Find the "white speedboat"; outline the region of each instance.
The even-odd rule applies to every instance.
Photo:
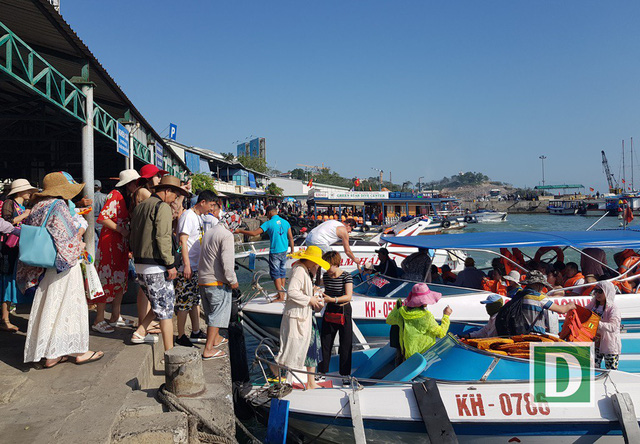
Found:
[[[508,213],[494,210],[480,209],[466,215],[475,219],[479,223],[486,223],[505,222],[507,217],[507,214]]]

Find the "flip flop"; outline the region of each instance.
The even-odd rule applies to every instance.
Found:
[[[69,360],[67,356],[61,356],[57,361],[50,365],[43,365],[42,369],[50,369],[56,366],[61,363],[67,362]]]
[[[227,338],[223,338],[223,339],[218,345],[214,345],[214,348],[217,348],[223,345],[228,343],[229,342]]]
[[[222,350],[216,350],[216,351],[212,356],[206,357],[203,355],[202,354],[202,359],[203,361],[207,361],[216,359],[226,357],[226,353],[221,351]]]
[[[158,328],[150,328],[147,330],[147,334],[161,334],[161,330],[158,326]]]
[[[100,360],[104,355],[104,353],[99,351],[95,351],[88,359],[78,362],[76,357],[75,361],[73,362],[77,365],[82,365]],[[99,357],[95,358],[94,358],[98,353],[102,353]]]

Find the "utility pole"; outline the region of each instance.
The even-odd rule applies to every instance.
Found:
[[[545,181],[544,166],[544,161],[547,157],[544,155],[539,156],[539,158],[540,160],[541,158],[542,166],[542,186],[544,187],[545,185]],[[543,189],[542,191],[543,193],[543,197],[545,192],[544,188],[543,187]]]

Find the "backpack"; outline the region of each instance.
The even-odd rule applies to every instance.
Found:
[[[540,312],[534,322],[530,324],[525,317],[523,309],[523,303],[524,297],[531,292],[528,290],[524,289],[518,291],[511,300],[504,305],[496,314],[495,325],[498,336],[508,336],[525,334],[529,334],[535,324],[544,314],[544,310]]]

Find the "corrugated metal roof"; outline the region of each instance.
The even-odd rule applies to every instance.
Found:
[[[129,109],[134,118],[149,132],[153,135],[154,139],[166,145],[160,136],[138,110],[120,87],[71,27],[53,7],[48,0],[0,0],[0,20],[19,37],[35,50],[66,77],[80,76],[83,65],[88,63],[90,68],[90,80],[96,84],[94,91],[94,100],[115,118],[124,118],[124,112]],[[169,148],[181,165],[186,166],[183,161]]]

